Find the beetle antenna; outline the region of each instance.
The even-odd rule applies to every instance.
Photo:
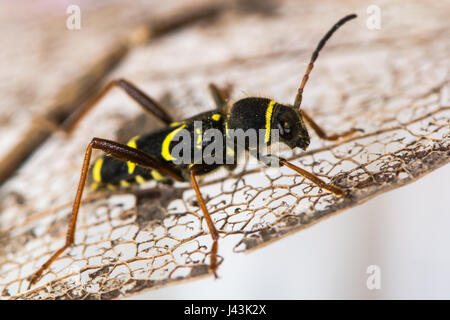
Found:
[[[311,70],[313,69],[314,63],[318,56],[320,51],[328,40],[333,34],[337,29],[347,22],[357,17],[357,14],[351,14],[344,17],[337,22],[325,35],[320,41],[318,45],[313,53],[309,64],[303,77],[302,81],[295,98],[294,107],[300,109],[301,104],[302,100],[302,96],[303,90],[309,77]]]

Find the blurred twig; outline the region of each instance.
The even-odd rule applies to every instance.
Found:
[[[193,7],[180,8],[178,12],[153,19],[147,23],[141,24],[134,28],[125,39],[120,40],[95,62],[83,73],[61,88],[59,92],[53,99],[54,103],[45,108],[39,118],[34,120],[30,126],[17,142],[15,146],[0,160],[0,185],[11,176],[32,153],[58,128],[75,118],[77,113],[81,112],[87,101],[96,95],[101,88],[105,79],[126,56],[132,48],[162,36],[193,23],[216,17],[228,7],[222,2],[213,2]]]

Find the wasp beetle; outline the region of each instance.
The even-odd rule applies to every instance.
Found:
[[[339,134],[329,135],[316,124],[310,116],[301,109],[302,93],[319,52],[334,32],[347,21],[356,18],[356,14],[350,14],[338,21],[323,37],[313,53],[296,95],[294,105],[285,105],[266,98],[250,97],[238,100],[229,109],[224,91],[211,83],[209,88],[216,105],[215,110],[202,113],[182,121],[174,121],[159,104],[127,80],[121,79],[110,81],[96,98],[65,127],[66,131],[71,131],[87,110],[91,108],[113,87],[119,87],[147,111],[158,118],[166,124],[165,128],[135,137],[125,144],[94,137],[86,149],[77,191],[74,201],[65,245],[53,254],[30,278],[30,286],[37,281],[45,270],[68,248],[73,245],[78,212],[89,171],[93,189],[101,188],[126,187],[152,179],[160,181],[186,181],[191,183],[205,218],[213,242],[210,255],[210,269],[216,277],[219,234],[211,218],[199,188],[196,177],[215,170],[224,164],[188,163],[177,164],[172,153],[177,136],[182,130],[196,136],[189,147],[193,150],[204,148],[215,141],[202,136],[209,129],[217,129],[226,140],[229,136],[229,131],[235,129],[248,129],[265,130],[264,143],[271,145],[271,131],[278,130],[279,140],[287,145],[292,149],[297,148],[306,149],[311,141],[306,126],[307,122],[322,139],[335,140],[363,130],[354,128]],[[278,166],[286,166],[308,179],[319,187],[339,196],[346,196],[346,191],[332,184],[328,184],[313,174],[302,169],[282,158],[270,155],[276,158]],[[262,156],[247,144],[245,148],[249,153],[268,165],[268,156]],[[107,154],[97,159],[90,168],[92,149],[98,149]],[[237,156],[236,149],[223,144],[223,154]],[[194,122],[201,121],[202,131],[196,129]],[[234,169],[235,163],[225,164],[230,169]]]

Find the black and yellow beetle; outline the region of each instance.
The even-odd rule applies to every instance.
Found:
[[[217,130],[225,141],[229,143],[231,130],[264,130],[263,140],[266,145],[271,145],[271,132],[277,130],[280,141],[288,145],[291,149],[297,148],[306,149],[311,141],[304,122],[308,123],[322,139],[335,140],[363,130],[359,129],[351,129],[340,134],[328,135],[300,108],[303,90],[320,51],[326,42],[339,27],[357,16],[352,13],[338,21],[320,41],[312,56],[298,91],[293,105],[283,105],[270,99],[255,97],[244,98],[234,103],[229,111],[224,92],[211,83],[210,88],[217,109],[202,113],[182,121],[174,121],[159,104],[128,81],[121,79],[111,81],[93,101],[65,127],[68,131],[72,130],[79,119],[91,108],[113,87],[120,87],[146,110],[167,124],[165,128],[132,138],[126,145],[99,138],[93,138],[86,150],[77,191],[73,205],[72,214],[65,245],[51,256],[30,278],[30,285],[36,282],[47,268],[69,247],[73,245],[77,218],[82,195],[89,172],[91,173],[92,185],[94,189],[105,187],[128,187],[135,183],[141,183],[152,178],[159,181],[173,180],[190,182],[195,191],[213,241],[210,258],[210,269],[216,277],[218,244],[219,235],[211,218],[197,183],[196,176],[205,174],[225,165],[230,169],[235,168],[238,150],[228,143],[222,143],[222,158],[231,155],[235,162],[224,161],[217,163],[191,161],[182,163],[178,163],[173,155],[173,149],[178,143],[178,135],[183,131],[193,136],[188,147],[194,154],[196,149],[201,150],[217,142],[216,139],[207,138],[204,133],[211,128]],[[336,186],[326,183],[314,175],[275,155],[261,155],[255,147],[246,143],[243,147],[251,154],[269,166],[269,158],[276,158],[277,166],[288,166],[320,187],[338,196],[346,196],[346,191]],[[99,149],[107,154],[96,160],[89,169],[92,149]],[[202,129],[198,129],[194,124],[201,121]]]

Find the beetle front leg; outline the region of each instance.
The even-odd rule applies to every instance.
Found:
[[[342,138],[348,137],[356,133],[357,132],[364,132],[364,130],[359,128],[352,128],[347,131],[344,132],[339,134],[334,134],[330,135],[325,132],[304,110],[300,110],[301,113],[303,118],[309,123],[313,130],[317,133],[319,137],[325,140],[334,141],[335,141]]]
[[[337,196],[342,197],[347,196],[348,192],[343,189],[332,184],[327,183],[314,174],[307,171],[295,165],[283,158],[274,155],[268,154],[270,155],[257,155],[258,160],[262,161],[266,166],[272,167],[276,167],[285,166],[295,171],[299,174],[312,182],[320,188],[324,189],[336,195]]]

